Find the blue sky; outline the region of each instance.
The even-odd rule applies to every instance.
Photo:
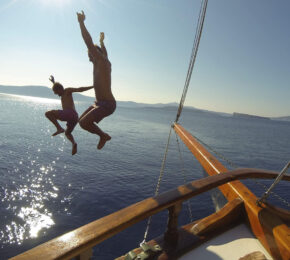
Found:
[[[0,85],[50,85],[48,78],[51,74],[66,87],[88,86],[92,84],[92,65],[88,60],[86,47],[82,39],[76,15],[77,11],[84,10],[87,17],[85,23],[95,42],[97,42],[101,31],[105,31],[105,42],[112,65],[112,89],[117,100],[128,100],[147,103],[156,103],[179,102],[185,79],[194,38],[201,0],[67,0],[0,0]],[[290,1],[286,0],[275,1],[271,0],[209,0],[202,38],[185,105],[222,112],[237,112],[269,116],[279,116],[290,115],[290,35],[289,31],[290,19]],[[92,90],[85,94],[93,95]]]

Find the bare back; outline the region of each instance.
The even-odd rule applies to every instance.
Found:
[[[75,107],[72,95],[72,92],[67,90],[68,89],[64,89],[64,91],[61,97],[61,101],[63,110],[67,109],[71,109],[75,110]]]
[[[99,57],[93,61],[94,67],[94,72],[93,70],[94,76],[94,86],[96,99],[97,101],[110,100],[115,100],[111,90],[111,64],[107,57],[102,56],[101,54],[101,58]]]

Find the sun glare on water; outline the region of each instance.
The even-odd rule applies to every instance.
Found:
[[[8,94],[4,93],[0,93],[0,95],[3,95],[8,96],[16,100],[26,101],[32,103],[50,104],[59,104],[61,100],[57,99],[46,98],[40,97],[26,96],[22,95]]]

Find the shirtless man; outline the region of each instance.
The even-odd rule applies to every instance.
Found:
[[[77,150],[77,144],[72,136],[72,132],[78,122],[78,115],[76,111],[72,95],[73,92],[81,92],[86,91],[93,88],[93,86],[89,87],[71,88],[65,88],[59,83],[54,81],[54,77],[52,75],[49,80],[52,81],[53,85],[52,89],[55,94],[61,97],[61,102],[63,110],[53,110],[45,112],[45,116],[56,126],[57,130],[52,136],[55,136],[64,132],[67,138],[72,144],[72,155],[76,154]],[[67,121],[67,129],[65,130],[61,127],[57,120],[63,121]]]
[[[80,13],[77,13],[77,16],[81,31],[82,36],[86,45],[88,49],[88,53],[89,59],[93,64],[93,70],[95,95],[96,99],[95,104],[89,107],[81,116],[79,120],[79,123],[82,128],[93,134],[97,134],[100,138],[97,148],[102,149],[106,142],[110,140],[111,136],[100,129],[97,125],[103,118],[109,116],[115,111],[116,107],[116,102],[111,90],[111,64],[108,58],[107,52],[104,43],[104,33],[100,33],[100,47],[94,44],[91,37],[84,24],[85,16],[84,12]]]

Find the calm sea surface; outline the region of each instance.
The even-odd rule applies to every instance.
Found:
[[[77,126],[73,133],[78,144],[78,154],[71,157],[71,144],[62,136],[51,137],[55,127],[44,117],[45,111],[60,108],[60,101],[39,98],[19,97],[0,94],[0,226],[0,259],[7,259],[46,241],[153,195],[156,185],[171,123],[175,119],[176,109],[139,108],[135,109],[119,107],[112,116],[102,121],[100,126],[112,136],[112,140],[100,151],[96,149],[98,138]],[[240,119],[207,113],[184,110],[180,123],[189,131],[240,167],[254,167],[280,171],[290,158],[290,122]],[[188,181],[200,178],[203,174],[201,167],[180,141],[181,161],[174,131],[171,139],[164,177],[161,184],[160,193],[184,183],[184,179]],[[94,256],[99,259],[112,259],[125,253],[138,246],[143,239],[147,221],[144,221],[97,246],[94,250]],[[210,196],[208,192],[191,200],[191,205],[194,219],[200,218],[215,211]],[[149,233],[149,239],[162,234],[166,226],[167,213],[163,212],[153,218]],[[289,185],[282,181],[274,191],[290,202]],[[264,189],[251,180],[244,183],[259,196]],[[187,223],[189,219],[188,209],[184,205],[180,220],[180,225]],[[85,103],[75,103],[80,115],[90,104]],[[271,197],[271,201],[277,205],[285,207],[280,200]],[[268,187],[272,181],[262,181]],[[184,176],[181,172],[184,164]]]

